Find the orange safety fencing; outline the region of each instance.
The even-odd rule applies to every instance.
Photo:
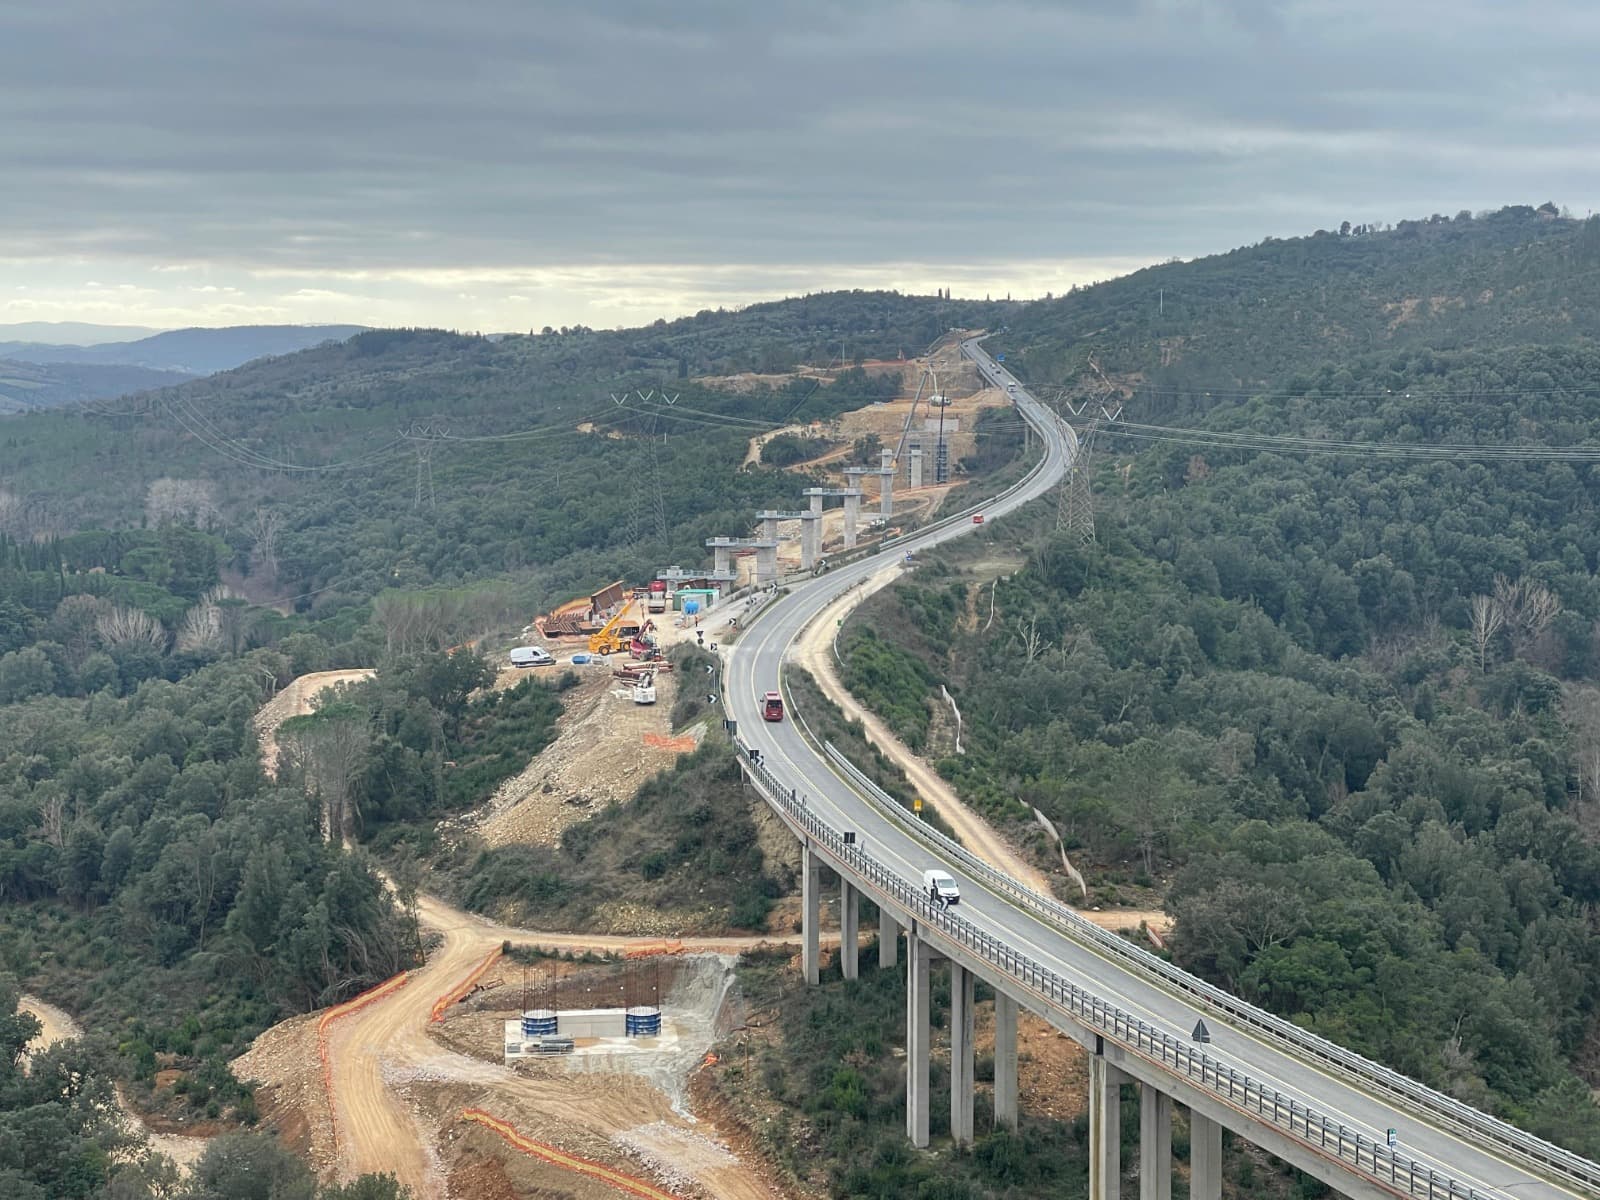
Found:
[[[654,733],[647,733],[643,735],[643,744],[656,748],[681,753],[694,751],[698,744],[695,738],[691,736],[672,737]]]
[[[684,953],[683,942],[674,940],[636,945],[629,948],[625,951],[624,957],[629,959],[663,955],[675,955]]]
[[[339,1131],[333,1089],[331,1054],[327,1034],[331,1022],[355,1012],[403,987],[409,981],[410,972],[403,972],[347,1001],[328,1009],[318,1021],[317,1030],[318,1050],[335,1154],[339,1151]]]
[[[445,1012],[467,994],[489,968],[495,964],[503,954],[503,947],[495,947],[475,969],[458,984],[435,1002],[430,1015],[430,1022],[436,1023],[441,1021]]]
[[[619,1189],[647,1200],[678,1200],[675,1196],[637,1178],[525,1137],[512,1126],[477,1108],[469,1108],[462,1111],[462,1118],[481,1125],[493,1131],[514,1148],[545,1161],[608,1183]]]

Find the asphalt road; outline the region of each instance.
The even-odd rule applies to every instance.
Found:
[[[941,865],[959,880],[962,897],[958,915],[1079,986],[1175,1037],[1186,1038],[1202,1015],[1213,1034],[1212,1056],[1380,1143],[1393,1127],[1403,1153],[1481,1191],[1505,1193],[1509,1200],[1550,1200],[1582,1194],[1555,1185],[1450,1130],[1439,1128],[1268,1042],[1159,987],[1120,962],[1112,961],[1029,913],[1016,908],[952,865],[939,860],[910,834],[879,813],[837,776],[804,738],[792,717],[771,724],[760,717],[760,694],[778,688],[785,656],[806,622],[849,586],[879,571],[902,569],[905,554],[982,528],[963,522],[900,542],[893,553],[870,556],[798,585],[745,631],[729,652],[724,686],[726,714],[737,720],[740,740],[762,752],[768,770],[804,795],[817,815],[840,830],[854,830],[867,853],[914,884],[928,866]],[[1014,496],[982,510],[986,518],[999,516],[1044,494],[1059,481],[1076,448],[1076,438],[1018,384],[1013,399],[1045,429],[1045,467]],[[999,387],[1016,381],[974,345],[980,371]]]

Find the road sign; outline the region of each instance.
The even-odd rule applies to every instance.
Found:
[[[1396,1148],[1397,1142],[1397,1130],[1390,1127],[1387,1131],[1387,1144],[1390,1149]]]
[[[913,798],[913,811],[919,814],[922,810],[923,804],[920,795]]]
[[[1005,362],[1005,355],[1002,353],[995,355],[995,362]]]
[[[1209,1030],[1202,1019],[1197,1021],[1192,1034],[1193,1039],[1201,1043],[1210,1043],[1212,1039]]]

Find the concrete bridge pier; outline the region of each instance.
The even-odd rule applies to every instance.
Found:
[[[886,448],[881,451],[881,466],[879,476],[881,488],[880,493],[880,515],[885,518],[893,516],[893,492],[896,470],[894,463],[894,452]]]
[[[779,519],[773,516],[761,515],[761,539],[766,540],[777,540],[779,536]]]
[[[950,965],[951,1010],[950,1016],[951,1066],[950,1084],[951,1118],[951,1135],[957,1145],[970,1146],[974,1139],[974,1108],[975,1058],[974,1035],[975,974],[952,959]]]
[[[845,878],[841,883],[840,927],[840,962],[842,975],[845,980],[858,979],[859,967],[858,927],[859,923],[859,891]]]
[[[897,965],[899,929],[898,923],[888,909],[880,907],[878,964],[880,969],[893,967]]]
[[[908,460],[908,485],[913,489],[920,488],[923,483],[923,452],[920,445],[914,445],[909,449]]]
[[[814,517],[820,518],[823,511],[824,493],[820,490],[808,490],[808,494],[810,499],[810,510]]]
[[[1172,1200],[1172,1169],[1171,1136],[1172,1098],[1148,1084],[1140,1083],[1141,1105],[1140,1111],[1139,1166],[1140,1200]]]
[[[857,490],[854,494],[847,494],[844,499],[843,547],[847,549],[855,547],[857,543],[857,538],[861,496]]]
[[[802,963],[805,982],[814,985],[819,982],[820,943],[820,880],[821,862],[808,843],[802,849]]]
[[[1017,1001],[1003,992],[995,991],[994,1103],[994,1127],[1016,1130],[1018,1124]],[[1169,1195],[1159,1200],[1172,1200]]]
[[[1222,1125],[1190,1109],[1190,1192],[1191,1200],[1220,1200],[1222,1164]]]
[[[821,518],[819,513],[812,511],[801,518],[801,569],[809,571],[815,567],[820,552],[821,536]]]
[[[727,546],[718,545],[713,547],[714,564],[713,568],[716,573],[725,574],[731,571],[731,549]]]
[[[756,561],[755,582],[758,586],[775,582],[778,576],[777,565],[777,542],[773,540],[765,540],[756,549]]]
[[[1121,1175],[1120,1085],[1127,1078],[1100,1053],[1090,1056],[1089,1097],[1090,1140],[1089,1185],[1089,1200],[1119,1200]]]
[[[929,1143],[929,1052],[931,1036],[930,1019],[930,965],[933,954],[912,924],[907,936],[906,1132],[914,1147],[925,1149]]]

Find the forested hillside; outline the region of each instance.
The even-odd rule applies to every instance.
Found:
[[[1178,919],[1172,949],[1180,963],[1337,1040],[1592,1156],[1600,1151],[1600,1112],[1594,1104],[1600,879],[1600,515],[1600,362],[1589,295],[1600,228],[1526,212],[1260,246],[1032,308],[1010,321],[1009,354],[1041,386],[1059,365],[1068,394],[1094,394],[1074,372],[1089,361],[1128,386],[1124,420],[1099,431],[1092,464],[1095,540],[1061,526],[1070,504],[1043,506],[999,530],[1022,565],[995,567],[992,548],[958,548],[870,606],[844,637],[847,679],[976,803],[1051,860],[1030,808],[1055,822],[1098,904],[1164,901]],[[963,755],[954,755],[938,685],[948,685],[966,718]],[[1166,325],[1138,302],[1115,317],[1113,300],[1165,284]],[[1397,313],[1408,288],[1423,304]]]
[[[481,801],[551,739],[567,678],[475,695],[494,672],[458,643],[487,629],[516,631],[542,605],[677,561],[702,562],[704,536],[747,529],[754,508],[793,496],[796,478],[772,468],[739,469],[751,435],[790,418],[825,418],[895,392],[899,380],[844,368],[833,381],[732,396],[678,377],[834,357],[918,351],[954,321],[981,319],[981,307],[863,293],[818,297],[609,335],[573,330],[496,341],[427,331],[384,331],[119,403],[16,417],[0,435],[0,1024],[12,1040],[28,1032],[9,1016],[12,978],[114,1036],[85,1103],[112,1077],[169,1119],[254,1123],[255,1097],[226,1067],[258,1031],[284,1017],[346,998],[418,960],[418,927],[406,908],[422,875],[411,845],[427,843],[434,821]],[[703,783],[737,814],[725,751],[707,750],[641,799],[683,829],[684,864],[629,845],[626,866],[654,880],[704,856],[728,876],[721,919],[759,924],[775,891],[744,814],[696,845]],[[61,1116],[58,1144],[78,1177],[70,1189],[57,1178],[63,1161],[0,1151],[0,1186],[27,1196],[186,1195],[124,1168],[131,1152],[82,1107]],[[277,690],[304,671],[376,666],[377,676],[277,729],[278,763],[263,764],[252,717]],[[222,1143],[212,1175],[260,1168],[261,1145]],[[0,1128],[38,1091],[0,1075]],[[437,433],[426,468],[399,434],[426,423]],[[366,851],[344,843],[381,850],[399,894],[386,892]],[[508,860],[497,877],[513,892],[527,885]],[[665,384],[676,403],[649,402]]]
[[[184,382],[186,376],[180,373],[125,365],[34,363],[10,359],[0,354],[0,416],[97,400],[106,400],[126,394]]]

